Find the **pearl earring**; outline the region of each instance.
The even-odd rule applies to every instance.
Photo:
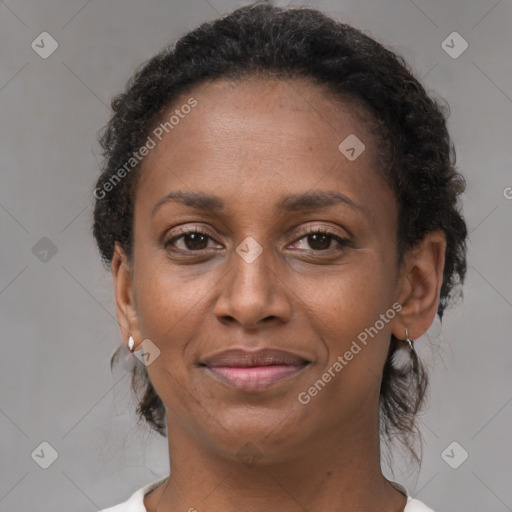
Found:
[[[134,348],[134,340],[132,336],[131,337],[130,335],[128,344],[130,352],[133,352]]]

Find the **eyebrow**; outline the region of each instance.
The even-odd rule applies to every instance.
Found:
[[[276,205],[277,210],[285,212],[294,212],[302,210],[317,210],[338,204],[344,204],[361,211],[369,218],[372,216],[367,208],[354,202],[351,198],[337,191],[323,190],[318,191],[311,191],[300,194],[294,194],[282,197]],[[151,210],[151,215],[154,216],[157,210],[164,204],[172,201],[177,202],[189,207],[210,212],[220,212],[224,209],[225,203],[220,197],[199,192],[185,192],[178,190],[169,193],[158,201]]]

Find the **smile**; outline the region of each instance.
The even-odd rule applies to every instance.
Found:
[[[201,364],[212,377],[234,389],[246,392],[256,392],[263,391],[278,383],[291,378],[301,372],[310,362],[297,354],[272,348],[264,348],[256,351],[251,351],[236,349],[227,350],[207,357]]]
[[[277,365],[261,366],[241,367],[225,366],[207,367],[208,372],[214,377],[231,387],[240,391],[251,392],[256,392],[263,391],[275,384],[290,378],[298,373],[306,367],[309,363],[305,363],[298,365]]]

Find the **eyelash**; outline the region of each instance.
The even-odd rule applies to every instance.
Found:
[[[312,249],[309,251],[316,253],[326,253],[335,250],[340,250],[346,247],[352,247],[351,242],[347,239],[341,237],[327,228],[316,227],[306,228],[300,232],[300,237],[291,243],[293,244],[311,235],[320,234],[326,235],[338,242],[339,246],[338,248],[329,248],[321,250]],[[189,234],[197,234],[205,236],[215,241],[214,237],[208,232],[195,227],[190,228],[183,228],[174,236],[163,243],[164,248],[166,248],[173,243]],[[193,250],[175,249],[176,252],[187,253],[200,253],[200,252],[209,249]]]

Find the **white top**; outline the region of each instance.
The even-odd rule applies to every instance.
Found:
[[[144,496],[155,489],[162,484],[169,477],[165,477],[157,481],[150,483],[133,493],[129,499],[124,502],[109,508],[105,509],[99,512],[148,512],[144,505]],[[406,488],[402,485],[394,481],[388,480],[393,487],[394,487],[407,497],[407,502],[403,512],[435,512],[420,501],[415,499],[410,496]]]

